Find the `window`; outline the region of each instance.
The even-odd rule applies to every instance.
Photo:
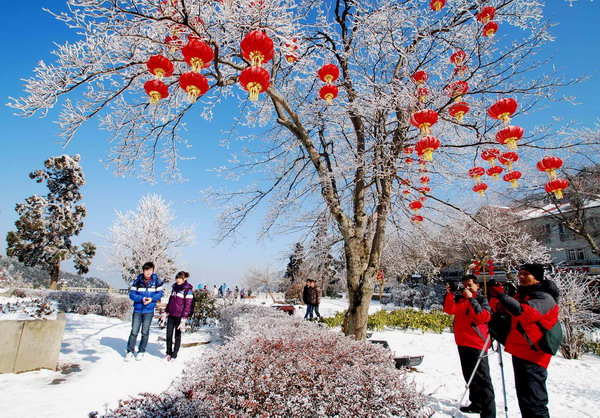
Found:
[[[566,257],[567,261],[573,262],[577,262],[586,261],[587,259],[586,255],[585,250],[584,248],[573,248],[571,249],[567,249],[565,250],[566,254]]]

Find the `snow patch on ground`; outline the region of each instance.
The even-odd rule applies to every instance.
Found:
[[[182,348],[178,360],[170,364],[162,360],[166,344],[158,339],[165,336],[165,330],[152,326],[146,358],[140,362],[123,362],[131,322],[94,315],[67,314],[67,324],[59,361],[60,370],[55,372],[46,370],[25,373],[0,375],[0,402],[3,416],[10,417],[24,416],[69,418],[85,416],[90,411],[116,407],[118,400],[144,392],[160,393],[181,373],[185,363],[200,355],[215,342],[215,337],[207,331],[196,334],[184,335],[184,342],[203,342],[213,339],[212,343]],[[397,356],[412,355],[424,355],[423,361],[410,375],[429,398],[435,417],[444,417],[452,413],[465,388],[453,333],[432,334],[415,331],[389,330],[374,333],[372,339],[386,339]],[[587,355],[578,360],[566,360],[558,354],[550,362],[548,383],[550,412],[553,417],[597,417],[600,404],[600,357]],[[519,416],[510,355],[503,353],[509,416]],[[496,396],[498,417],[504,416],[504,408],[501,376],[497,353],[492,352],[489,359]],[[321,313],[345,309],[344,300],[324,300],[321,305]],[[382,309],[378,303],[373,303],[372,311]],[[297,309],[295,314],[303,315],[304,311]]]

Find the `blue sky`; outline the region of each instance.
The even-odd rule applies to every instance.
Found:
[[[116,178],[100,161],[107,156],[107,133],[98,130],[94,121],[77,135],[67,148],[63,148],[57,136],[56,112],[52,112],[45,118],[26,119],[13,115],[13,110],[5,106],[0,106],[0,226],[0,251],[4,253],[6,246],[5,237],[17,218],[14,205],[32,194],[46,194],[46,188],[29,179],[28,173],[39,168],[48,157],[64,153],[81,155],[87,183],[83,191],[88,213],[81,239],[94,241],[101,247],[106,245],[99,236],[105,234],[115,218],[115,210],[124,211],[135,208],[140,198],[149,193],[158,193],[169,202],[173,200],[178,222],[197,224],[197,245],[183,252],[180,268],[190,271],[192,284],[204,283],[215,284],[226,282],[233,285],[239,284],[246,268],[252,266],[269,266],[273,271],[285,268],[285,254],[297,237],[285,234],[265,243],[256,243],[256,231],[262,215],[257,212],[242,231],[246,237],[233,248],[229,241],[215,247],[211,239],[215,231],[216,211],[208,208],[201,202],[185,203],[198,196],[198,191],[216,182],[215,176],[206,170],[224,162],[228,151],[218,146],[221,130],[226,129],[227,116],[209,124],[198,124],[189,138],[193,147],[189,153],[197,159],[182,163],[183,174],[189,180],[181,184],[145,184],[134,178]],[[29,78],[38,60],[53,61],[49,52],[58,44],[73,38],[73,34],[62,24],[43,11],[43,6],[55,11],[64,10],[64,0],[33,0],[24,2],[5,2],[0,20],[3,28],[3,63],[0,67],[0,99],[5,104],[9,96],[18,97],[22,95],[22,78]],[[552,31],[558,39],[546,48],[545,55],[556,54],[553,63],[569,78],[591,73],[600,69],[600,47],[597,41],[597,21],[600,17],[600,3],[583,0],[576,2],[573,7],[560,0],[551,0],[546,16],[560,24]],[[600,74],[595,74],[587,83],[569,87],[564,93],[576,96],[581,105],[558,103],[552,107],[552,114],[562,115],[566,120],[575,119],[583,126],[592,127],[600,114],[597,103],[600,92]],[[104,260],[101,250],[92,266],[90,274],[103,278],[116,287],[124,286],[117,271],[104,271]],[[69,270],[72,264],[69,260],[62,268]]]

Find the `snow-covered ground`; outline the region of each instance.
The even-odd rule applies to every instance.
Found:
[[[59,361],[61,370],[54,372],[46,370],[17,374],[0,375],[0,416],[13,417],[25,416],[46,417],[84,417],[90,411],[114,407],[118,400],[142,392],[161,392],[181,372],[184,362],[202,354],[211,344],[182,348],[177,362],[167,363],[162,360],[164,342],[158,340],[166,331],[152,327],[147,357],[141,362],[122,362],[130,326],[130,322],[93,315],[67,314],[67,325]],[[397,355],[424,355],[424,361],[410,375],[429,397],[437,418],[451,414],[464,390],[464,385],[453,335],[449,333],[437,334],[423,334],[419,332],[394,330],[374,333],[372,339],[386,339]],[[559,355],[552,360],[549,369],[548,387],[550,396],[550,409],[552,417],[597,417],[600,406],[600,357],[586,356],[579,360],[565,360]],[[519,416],[515,393],[510,355],[503,354],[509,415]],[[498,416],[503,416],[502,385],[497,353],[492,353],[489,360],[496,393]],[[330,314],[345,307],[343,300],[323,300],[320,312]],[[193,337],[208,340],[215,337],[205,332]],[[373,311],[382,308],[377,304],[373,304]],[[297,315],[303,315],[304,311],[298,308]]]

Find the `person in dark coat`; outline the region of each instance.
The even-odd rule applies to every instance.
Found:
[[[129,297],[134,303],[134,309],[132,319],[132,327],[127,346],[127,353],[125,357],[125,361],[131,361],[134,357],[135,347],[138,334],[141,327],[141,339],[138,348],[138,353],[136,357],[138,361],[144,358],[145,352],[149,337],[149,331],[157,301],[160,301],[163,295],[163,283],[154,272],[155,265],[151,262],[147,262],[142,266],[143,273],[137,276],[130,289]]]
[[[534,417],[538,418],[549,417],[548,402],[548,394],[546,386],[547,370],[552,355],[544,352],[538,347],[543,335],[540,325],[547,330],[552,328],[558,321],[559,309],[558,301],[559,291],[555,283],[544,279],[544,267],[539,264],[525,264],[520,267],[518,274],[519,285],[517,292],[514,297],[508,296],[499,285],[490,287],[490,295],[498,299],[498,309],[508,313],[512,316],[511,328],[506,341],[505,350],[512,355],[512,359],[517,396],[521,415],[525,418]]]
[[[443,309],[445,313],[455,316],[453,327],[455,340],[458,349],[463,377],[467,383],[473,372],[482,351],[486,354],[490,345],[488,338],[489,333],[487,324],[491,317],[491,311],[490,304],[481,291],[475,275],[467,275],[462,279],[463,289],[461,295],[456,295],[451,291],[450,286],[446,285],[447,292],[444,301]],[[496,417],[495,395],[490,375],[489,362],[485,354],[481,359],[469,388],[469,397],[470,405],[460,407],[461,411],[467,413],[479,413],[481,417]]]
[[[167,316],[166,351],[165,360],[171,361],[177,358],[181,342],[181,335],[185,328],[187,319],[191,313],[193,300],[193,286],[187,280],[189,277],[189,273],[181,270],[176,276],[165,312]],[[173,346],[173,334],[175,338]]]
[[[303,294],[302,299],[305,304],[306,304],[307,308],[306,315],[305,313],[304,319],[312,319],[313,317],[313,306],[311,303],[311,295],[312,291],[311,286],[311,280],[307,279],[305,285],[303,289]]]
[[[311,287],[309,297],[313,310],[313,312],[319,320],[321,317],[319,312],[319,308],[321,297],[321,291],[318,285],[315,280],[311,280]],[[312,314],[311,317],[312,319]]]

